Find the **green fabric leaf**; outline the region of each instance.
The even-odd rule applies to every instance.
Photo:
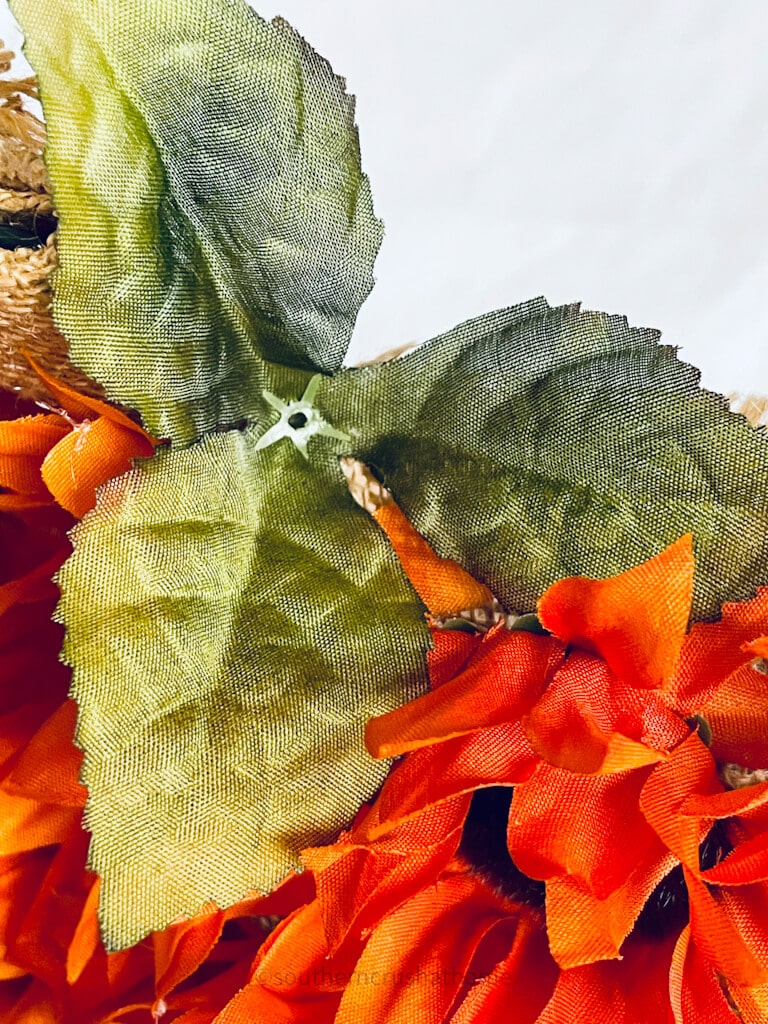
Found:
[[[286,439],[256,451],[265,424],[253,429],[216,434],[184,450],[165,450],[102,490],[98,507],[74,529],[74,553],[58,576],[63,595],[58,614],[67,624],[65,656],[74,666],[72,693],[80,707],[77,740],[85,751],[83,778],[90,792],[85,821],[92,834],[90,865],[103,878],[100,911],[105,943],[120,949],[212,899],[225,908],[253,889],[270,890],[297,862],[302,847],[332,840],[383,781],[389,764],[372,761],[363,744],[364,721],[418,695],[426,687],[425,654],[430,642],[422,611],[378,528],[347,494],[332,437],[309,437],[310,462]]]
[[[12,8],[27,35],[26,52],[39,78],[49,135],[47,161],[58,211],[60,268],[55,281],[55,320],[69,341],[71,361],[104,385],[110,398],[140,410],[148,430],[184,442],[252,413],[264,382],[263,360],[329,372],[341,365],[358,310],[373,285],[372,269],[383,229],[373,214],[369,183],[361,170],[353,102],[329,66],[284,21],[264,22],[241,0],[14,0]]]
[[[324,400],[330,416],[356,438],[352,454],[376,468],[412,521],[441,555],[453,558],[486,583],[510,610],[531,611],[545,588],[561,577],[579,574],[603,578],[635,566],[690,530],[694,536],[697,565],[692,618],[716,618],[723,602],[747,598],[768,579],[768,439],[730,411],[724,398],[698,388],[699,371],[677,360],[673,349],[658,344],[658,332],[629,328],[624,318],[567,307],[552,309],[541,299],[470,321],[405,357],[383,365],[343,371],[330,382]]]

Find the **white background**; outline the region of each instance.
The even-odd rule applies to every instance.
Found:
[[[478,0],[461,4],[445,1],[263,0],[257,7],[266,18],[281,13],[344,75],[356,97],[364,162],[387,233],[377,267],[378,285],[361,312],[350,357],[351,362],[408,341],[422,341],[468,317],[542,293],[554,304],[580,298],[586,307],[626,314],[633,323],[662,328],[666,342],[682,347],[681,357],[703,368],[705,384],[720,391],[768,392],[768,218],[764,193],[768,185],[768,6],[764,0],[630,0]],[[10,16],[0,0],[0,34],[17,44]]]

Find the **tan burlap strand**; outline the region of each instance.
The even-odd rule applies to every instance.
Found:
[[[67,359],[67,343],[55,327],[52,319],[50,277],[56,266],[55,238],[53,233],[41,247],[0,248],[0,388],[17,392],[23,398],[49,405],[55,402],[21,353],[26,350],[47,370],[79,391],[99,397],[102,393],[100,386],[74,368]],[[45,126],[24,104],[24,98],[38,99],[35,78],[13,78],[9,76],[13,54],[0,43],[0,223],[21,224],[33,228],[41,216],[52,217],[54,213],[49,182],[42,156],[45,143]]]

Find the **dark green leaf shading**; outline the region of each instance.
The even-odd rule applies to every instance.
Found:
[[[353,102],[327,64],[284,21],[264,22],[241,0],[14,0],[13,9],[27,35],[26,52],[38,75],[49,134],[47,161],[61,220],[58,240],[60,267],[55,283],[55,318],[69,342],[72,361],[105,386],[108,397],[141,411],[146,427],[156,434],[184,442],[252,413],[263,383],[263,360],[330,373],[342,363],[358,310],[373,285],[372,269],[383,229],[373,214],[369,183],[361,169]]]
[[[656,331],[629,328],[624,318],[567,307],[552,309],[541,299],[462,324],[409,355],[388,364],[344,371],[328,384],[324,397],[330,417],[356,438],[351,454],[375,466],[415,525],[443,556],[452,557],[485,582],[509,608],[530,612],[547,585],[570,574],[609,577],[650,557],[686,532],[693,532],[697,564],[693,618],[716,618],[724,601],[743,599],[768,580],[768,438],[729,410],[724,398],[698,388],[699,372],[678,360],[673,349],[659,345]]]

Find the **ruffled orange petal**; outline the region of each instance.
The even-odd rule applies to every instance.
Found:
[[[433,647],[427,654],[427,658],[431,689],[435,689],[452,679],[464,669],[473,657],[480,656],[483,644],[488,642],[496,634],[471,634],[457,630],[447,630],[434,628],[431,630]]]
[[[738,1024],[764,1024],[768,1019],[768,984],[752,986],[739,986],[731,981],[728,985],[728,994],[734,1005],[738,1010],[739,1018],[737,1018]],[[721,1024],[717,1019],[712,1024]],[[733,1014],[729,1023],[733,1024]]]
[[[373,517],[386,534],[411,583],[431,614],[441,617],[455,615],[464,610],[490,605],[493,600],[493,594],[485,585],[477,581],[453,560],[439,557],[421,535],[416,531],[396,504],[391,503],[382,506],[373,513]]]
[[[104,417],[142,436],[153,445],[160,443],[142,427],[119,409],[112,405],[88,395],[82,394],[44,370],[33,358],[29,352],[23,352],[25,357],[51,393],[68,413],[77,420],[86,420],[94,418],[93,414]]]
[[[623,955],[623,946],[635,925],[651,893],[676,864],[676,859],[659,842],[655,849],[646,853],[619,886],[602,898],[598,898],[584,883],[568,874],[548,880],[546,888],[546,913],[550,952],[561,968],[574,968],[587,964],[619,958]]]
[[[60,1010],[47,987],[35,978],[30,985],[23,982],[18,990],[14,990],[12,982],[7,993],[0,989],[0,1019],[6,1024],[62,1024]]]
[[[185,980],[202,964],[219,939],[225,920],[224,912],[214,906],[196,915],[193,919],[176,923],[152,936],[154,956],[155,994],[157,999],[163,999],[178,985]]]
[[[86,422],[70,432],[51,449],[42,464],[41,473],[44,483],[59,504],[77,518],[81,518],[96,505],[96,489],[109,479],[123,474],[131,468],[133,459],[150,457],[154,451],[154,443],[146,437],[144,432],[129,428],[112,418],[101,416],[92,422]]]
[[[563,658],[563,646],[551,638],[523,632],[511,632],[500,628],[482,644],[480,655],[464,671],[438,688],[384,715],[368,720],[365,733],[366,745],[374,758],[390,757],[472,732],[482,727],[490,727],[515,720],[534,702]]]
[[[654,558],[614,578],[603,580],[575,577],[558,581],[548,589],[538,603],[538,616],[545,628],[566,642],[599,653],[619,678],[643,688],[660,688],[672,678],[686,632],[692,598],[694,565],[691,535],[685,535]]]
[[[768,636],[762,636],[742,645],[742,650],[756,657],[761,658],[768,659]]]
[[[0,858],[0,980],[6,980],[25,975],[27,971],[26,967],[18,964],[8,957],[8,948],[17,934],[24,916],[35,898],[48,868],[50,859],[48,850],[36,850],[29,853],[20,854]]]
[[[47,703],[31,702],[22,705],[6,714],[0,715],[0,778],[5,778],[8,773],[7,769],[9,760],[24,750],[30,739],[46,716],[48,710]]]
[[[573,773],[544,764],[537,769],[531,779],[516,788],[509,817],[507,840],[511,856],[519,868],[530,877],[545,880],[565,876],[582,881],[599,901],[624,884],[639,864],[656,864],[664,855],[663,848],[640,810],[639,798],[650,771],[646,768],[610,775],[590,777]]]
[[[700,712],[728,677],[747,662],[750,656],[742,649],[744,644],[768,632],[768,588],[759,588],[756,598],[745,602],[724,604],[719,622],[710,623],[694,623],[684,641],[678,665],[675,671],[671,692],[674,696],[676,706],[682,715],[688,715]]]
[[[634,707],[630,714],[614,700],[612,692],[612,675],[605,662],[581,651],[574,651],[557,672],[542,696],[523,719],[523,727],[536,753],[552,765],[583,774],[609,774],[658,762],[666,755],[639,741],[643,723]],[[623,726],[639,736],[634,738],[619,730]]]
[[[714,787],[712,792],[692,792],[680,806],[680,814],[684,816],[715,820],[745,815],[754,816],[754,812],[768,809],[768,782],[730,790],[717,791]]]
[[[314,874],[318,899],[322,907],[325,932],[330,951],[335,954],[348,934],[355,936],[368,933],[388,913],[433,881],[450,862],[460,842],[462,829],[469,807],[469,797],[460,797],[430,809],[420,816],[389,832],[379,840],[368,839],[369,829],[365,824],[331,846],[304,850],[301,859]],[[355,845],[356,836],[367,845]]]
[[[622,960],[610,960],[561,972],[552,998],[536,1024],[652,1024],[672,1024],[672,1014],[669,999],[668,982],[670,962],[675,936],[659,942],[646,941],[640,938],[629,940],[622,949]]]
[[[676,943],[670,968],[670,995],[675,1024],[733,1024],[736,1019],[715,973],[691,938],[690,927],[686,926]]]
[[[82,760],[82,752],[74,746],[73,739],[78,709],[73,701],[69,700],[63,703],[40,727],[29,740],[24,751],[3,784],[4,790],[18,795],[70,807],[83,808],[88,791],[77,781]]]
[[[388,777],[377,801],[377,812],[380,818],[379,835],[400,824],[431,806],[483,787],[498,785],[514,785],[528,779],[539,762],[517,722],[494,727],[416,751],[408,755]]]
[[[56,553],[20,578],[11,580],[0,586],[0,617],[14,605],[31,604],[57,596],[58,592],[50,577],[61,567],[69,549],[62,546]]]
[[[708,702],[700,708],[700,714],[706,719],[712,734],[711,746],[714,756],[720,761],[731,762],[754,768],[768,767],[768,735],[765,728],[768,717],[768,677],[753,667],[751,661],[746,661],[723,679]]]
[[[547,947],[546,933],[539,914],[521,906],[511,947],[506,955],[483,977],[473,986],[457,1010],[450,1017],[451,1024],[498,1024],[505,1021],[517,1024],[536,1024],[540,1014],[551,997],[559,974],[558,968]]]
[[[768,980],[768,887],[761,883],[732,889],[709,887],[691,872],[686,870],[686,882],[689,894],[691,929],[693,939],[703,955],[712,965],[715,971],[738,986],[749,987],[765,984]]]
[[[92,877],[83,870],[87,850],[88,836],[75,827],[50,862],[49,868],[37,894],[26,914],[13,946],[14,959],[55,990],[65,988],[67,951],[92,883]]]
[[[699,871],[699,846],[711,823],[681,813],[682,808],[693,794],[707,795],[722,792],[723,788],[710,752],[696,733],[692,733],[687,740],[674,750],[667,761],[654,769],[644,786],[640,798],[640,805],[647,820],[661,839],[680,861],[694,871]]]
[[[701,879],[709,885],[739,886],[768,880],[768,832],[762,832],[740,844],[723,860],[708,870],[701,873]],[[763,925],[768,932],[768,919]]]
[[[13,796],[0,791],[0,820],[2,824],[0,831],[0,856],[8,855],[62,842],[76,829],[82,816],[82,809],[41,803],[36,799],[29,799]]]
[[[75,984],[100,947],[100,935],[97,911],[100,889],[100,879],[94,878],[82,909],[74,932],[67,948],[66,965],[66,983],[71,986]]]
[[[0,486],[34,499],[50,501],[51,495],[41,478],[40,470],[44,459],[50,449],[69,433],[70,427],[67,422],[57,415],[42,414],[9,421],[0,421]]]
[[[334,969],[334,963],[328,960],[319,902],[314,902],[298,910],[279,925],[264,943],[254,962],[250,981],[213,1020],[212,1024],[334,1024],[342,992],[349,976],[347,972]]]
[[[355,965],[355,979],[346,987],[334,1024],[417,1024],[443,1021],[462,987],[480,943],[495,923],[509,919],[514,912],[510,904],[489,886],[458,865],[385,918],[370,938]],[[359,982],[366,977],[379,977],[380,983],[368,985]]]

